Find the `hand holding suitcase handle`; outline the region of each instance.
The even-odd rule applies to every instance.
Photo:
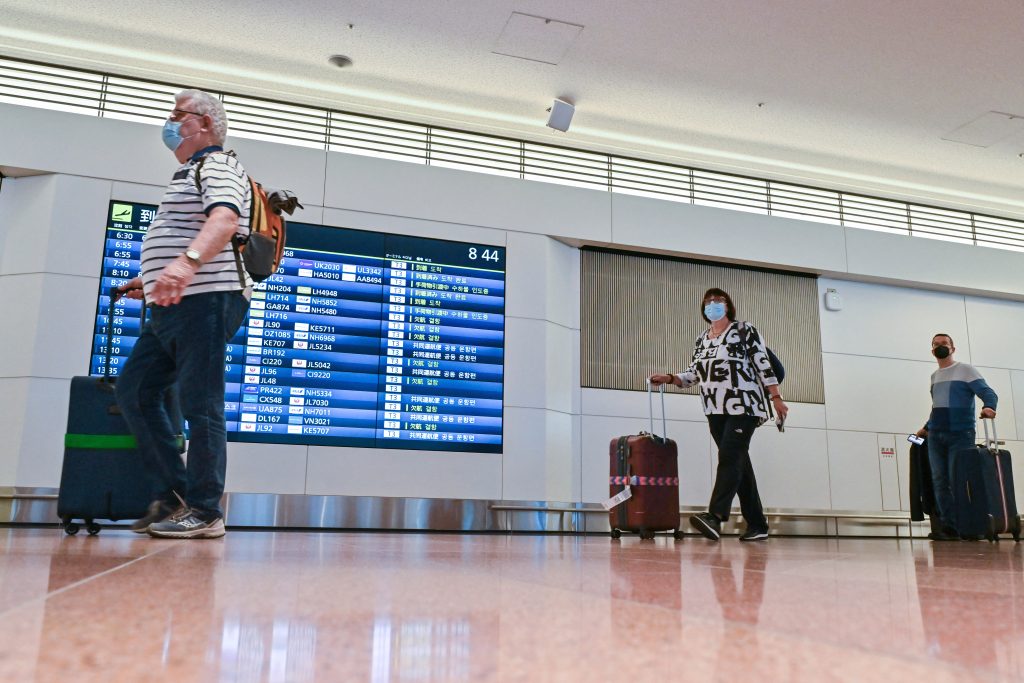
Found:
[[[136,278],[121,287],[113,287],[110,293],[107,326],[107,339],[102,378],[104,380],[111,380],[110,369],[112,350],[113,325],[115,306],[121,295],[126,295],[130,298],[141,300],[142,304],[140,318],[140,331],[145,322],[147,306],[142,292],[141,279]],[[133,286],[138,279],[138,286]]]
[[[654,432],[654,412],[653,405],[652,382],[650,376],[647,380],[647,385],[649,400],[650,434],[653,438],[657,438]],[[661,396],[661,400],[663,419],[663,436],[661,437],[663,441],[668,441],[667,430],[667,421],[664,398],[665,392],[664,383],[659,383],[659,392]]]

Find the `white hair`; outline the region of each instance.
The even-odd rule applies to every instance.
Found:
[[[197,114],[210,116],[215,140],[218,144],[223,145],[227,133],[228,125],[227,115],[221,101],[213,95],[196,89],[186,89],[178,93],[175,97],[175,101],[187,101],[191,103],[191,107]]]

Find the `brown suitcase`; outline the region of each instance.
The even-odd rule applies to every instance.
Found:
[[[637,533],[643,538],[653,538],[656,531],[672,530],[676,539],[681,538],[678,486],[678,459],[676,442],[664,436],[656,436],[653,432],[653,407],[650,384],[648,384],[649,403],[651,407],[651,431],[612,439],[610,446],[610,494],[613,498],[629,486],[631,497],[609,509],[612,538],[618,538],[624,530]],[[665,419],[664,389],[662,385],[661,390],[664,434],[668,433]]]

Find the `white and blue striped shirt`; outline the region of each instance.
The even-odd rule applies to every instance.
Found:
[[[146,297],[151,297],[153,288],[164,267],[186,251],[205,223],[210,211],[218,206],[226,206],[239,215],[238,235],[248,237],[251,205],[251,193],[246,172],[235,157],[222,152],[221,148],[213,147],[199,151],[176,171],[167,189],[143,242],[141,257],[141,273]],[[200,267],[183,296],[219,291],[238,291],[253,285],[243,267],[245,285],[240,282],[234,253],[230,240],[218,254]],[[196,183],[196,163],[204,155],[206,159],[201,165],[199,188]]]

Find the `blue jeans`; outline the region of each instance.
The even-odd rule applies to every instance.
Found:
[[[935,496],[940,518],[944,526],[955,529],[955,501],[952,489],[953,473],[952,475],[953,462],[958,451],[975,447],[975,429],[957,431],[928,431],[928,453]]]
[[[226,467],[225,382],[225,347],[240,325],[248,308],[248,302],[240,292],[214,292],[185,296],[178,305],[165,307],[153,306],[151,320],[145,326],[116,382],[116,396],[128,425],[138,442],[140,454],[150,475],[151,499],[174,504],[178,494],[201,518],[210,519],[224,516],[219,503],[223,494]],[[190,428],[187,469],[179,453],[177,438],[165,406],[164,394],[177,381],[182,413]]]

